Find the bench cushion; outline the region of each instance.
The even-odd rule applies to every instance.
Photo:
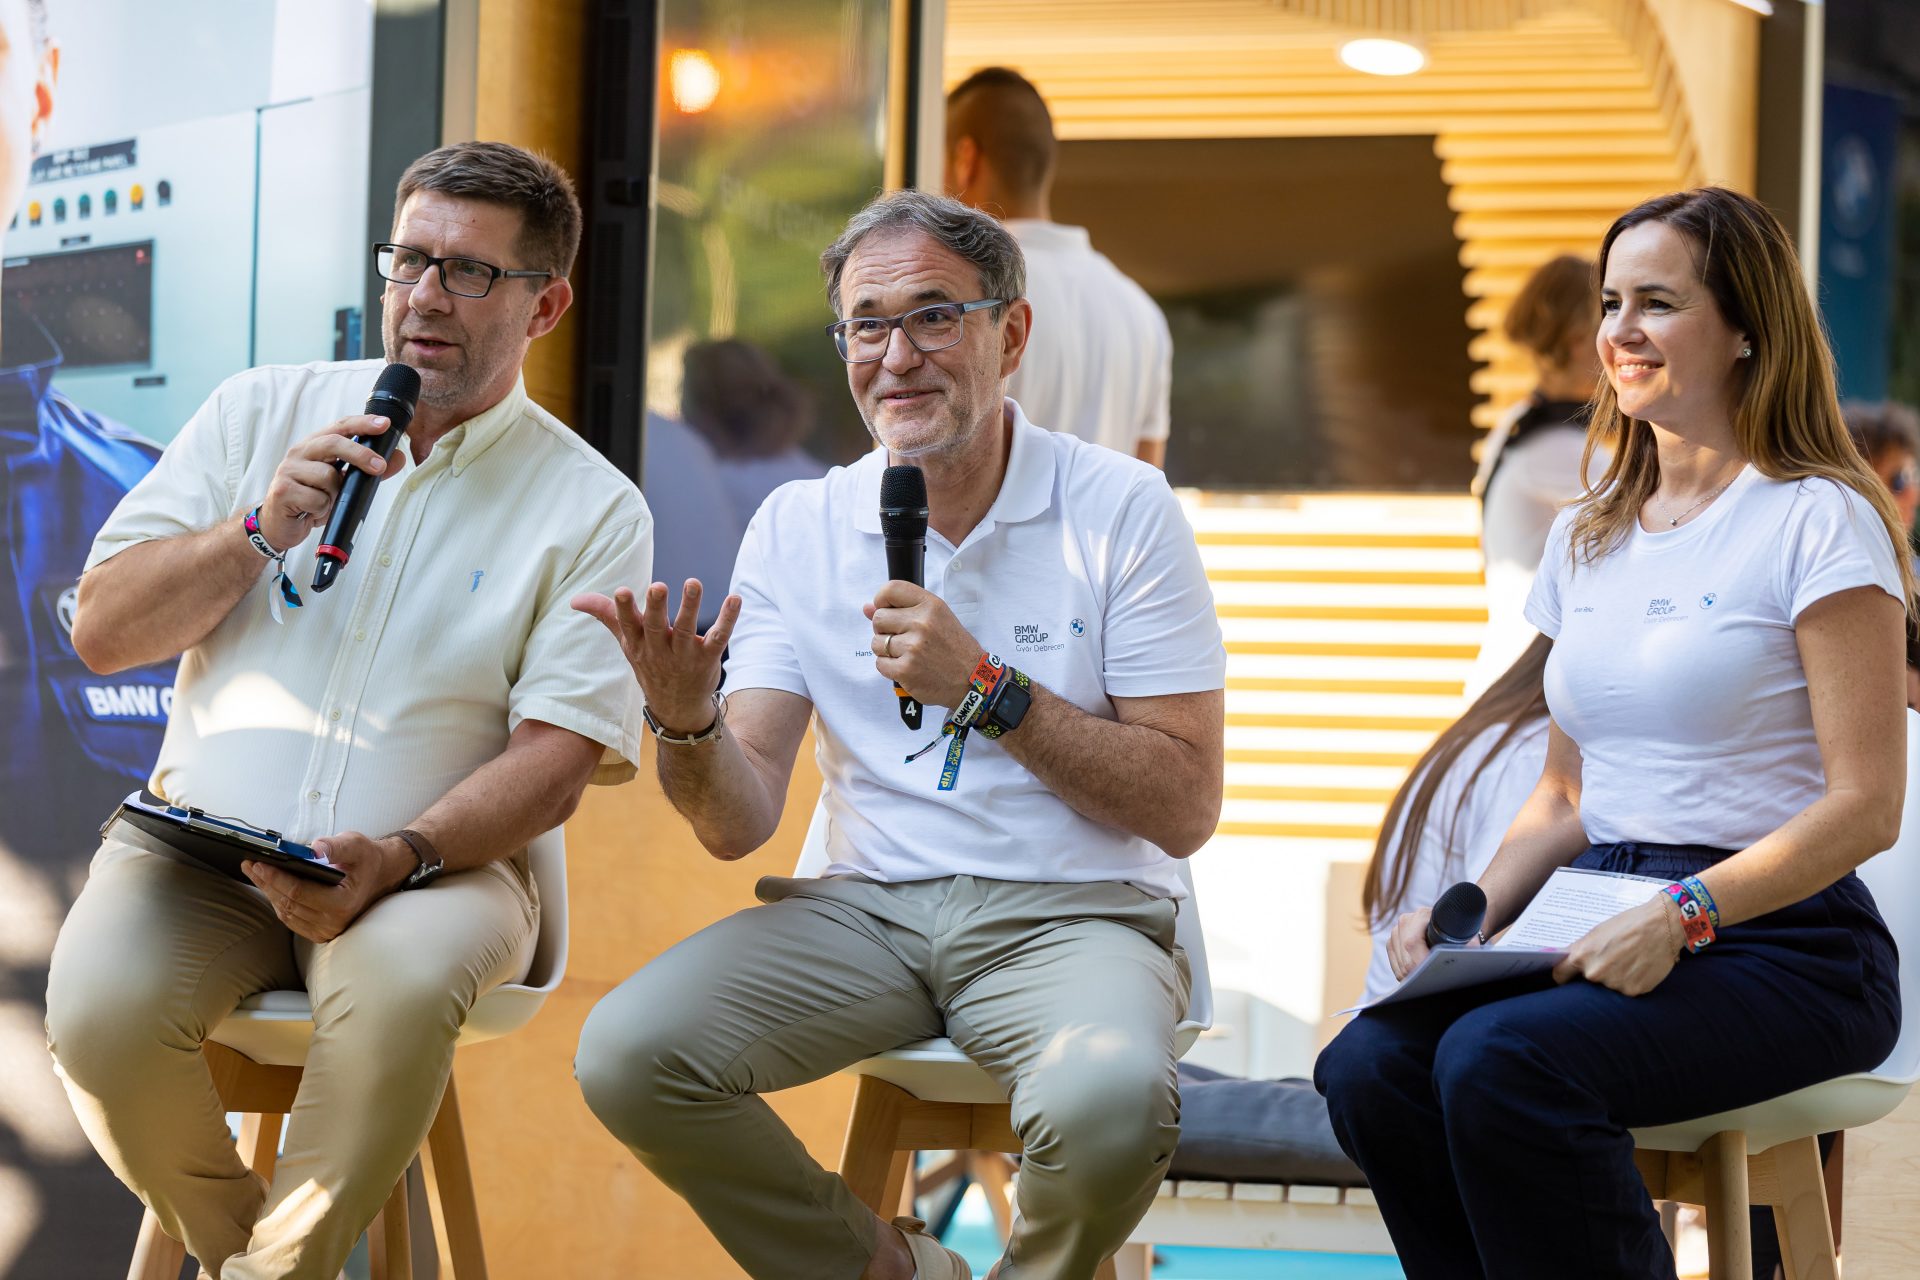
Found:
[[[1258,1183],[1306,1183],[1335,1186],[1366,1186],[1365,1176],[1341,1150],[1332,1131],[1325,1103],[1307,1079],[1249,1080],[1182,1063],[1179,1068],[1181,1095],[1181,1136],[1171,1162],[1168,1179]]]

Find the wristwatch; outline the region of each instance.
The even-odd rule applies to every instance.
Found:
[[[1009,668],[983,715],[979,731],[990,740],[999,738],[1017,728],[1030,708],[1032,698],[1030,678],[1023,672]]]
[[[444,860],[428,839],[418,832],[410,829],[401,829],[391,833],[390,838],[399,838],[411,848],[419,863],[400,886],[404,891],[424,887],[440,876],[445,870]]]

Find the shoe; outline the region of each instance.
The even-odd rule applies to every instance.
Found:
[[[969,1265],[961,1256],[946,1247],[935,1237],[926,1232],[926,1223],[916,1218],[903,1216],[893,1219],[892,1225],[900,1230],[904,1235],[914,1262],[916,1280],[974,1280]]]

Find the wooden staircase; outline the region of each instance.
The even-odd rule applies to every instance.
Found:
[[[1421,750],[1462,710],[1462,689],[1486,620],[1475,509],[1463,498],[1389,495],[1194,496],[1187,503],[1215,595],[1228,650],[1227,789],[1219,837],[1317,842],[1330,855],[1363,860],[1394,791]]]

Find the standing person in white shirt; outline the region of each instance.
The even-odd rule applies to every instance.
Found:
[[[442,147],[402,175],[390,245],[378,246],[386,356],[420,373],[420,400],[404,444],[385,463],[351,437],[379,435],[385,421],[360,413],[381,361],[270,367],[235,375],[217,390],[100,530],[81,584],[72,642],[91,667],[105,672],[182,653],[178,686],[150,789],[168,801],[276,829],[326,855],[347,877],[328,887],[252,863],[246,885],[171,854],[122,821],[110,827],[56,945],[48,994],[48,1040],[81,1123],[103,1158],[210,1274],[225,1280],[331,1280],[418,1150],[441,1100],[462,1020],[479,995],[526,972],[539,913],[524,852],[530,839],[564,822],[603,762],[615,781],[638,759],[639,705],[606,636],[568,601],[650,571],[651,517],[634,485],[525,394],[520,372],[529,346],[565,313],[582,217],[567,175],[550,161],[501,143]],[[251,993],[304,986],[312,1000],[315,1034],[270,1186],[239,1160],[199,1045]],[[340,463],[384,475],[340,583],[294,609],[282,589],[313,574],[313,539],[341,489]]]
[[[1028,265],[1028,293],[1035,319],[1024,359],[1009,379],[1007,392],[1037,425],[1069,433],[1164,468],[1170,425],[1172,343],[1165,316],[1144,290],[1092,247],[1087,229],[1052,222],[1049,205],[1058,151],[1049,111],[1037,89],[1017,72],[998,66],[977,71],[948,93],[945,185],[949,194],[1000,219],[1021,245]]]
[[[1482,548],[1485,567],[1488,620],[1478,658],[1467,682],[1467,696],[1476,697],[1518,658],[1537,634],[1523,611],[1553,520],[1561,508],[1586,492],[1582,474],[1600,475],[1608,459],[1603,449],[1582,472],[1591,400],[1601,371],[1593,342],[1601,311],[1591,261],[1563,254],[1537,269],[1510,305],[1503,326],[1508,339],[1532,355],[1536,371],[1536,389],[1508,412],[1488,435],[1470,491],[1482,500]]]
[[[1432,905],[1452,884],[1480,877],[1536,784],[1546,759],[1548,713],[1542,678],[1552,642],[1538,633],[1525,652],[1420,757],[1388,807],[1363,886],[1362,904],[1373,943],[1363,998],[1370,1003],[1399,985],[1387,953],[1393,927],[1402,914]]]
[[[760,1098],[913,1040],[946,1034],[1008,1090],[1025,1155],[1001,1280],[1085,1280],[1125,1239],[1152,1199],[1178,1135],[1173,1033],[1188,1001],[1188,970],[1173,933],[1183,887],[1175,865],[1210,838],[1222,798],[1225,652],[1190,526],[1162,476],[1143,463],[1034,426],[1001,388],[1028,338],[1020,248],[994,219],[947,198],[905,190],[868,205],[823,256],[838,348],[859,410],[880,447],[855,464],[775,491],[750,525],[718,623],[703,637],[692,628],[703,586],[687,582],[671,623],[665,584],[579,601],[619,636],[648,705],[664,790],[714,857],[743,858],[773,836],[810,719],[824,782],[811,834],[828,866],[819,879],[762,878],[762,903],[680,942],[602,1000],[584,1026],[575,1072],[593,1112],[663,1182],[683,1197],[749,1276],[946,1280],[970,1276],[965,1263],[906,1218],[889,1228],[814,1160]],[[923,468],[930,510],[924,587],[886,579],[879,510],[883,470],[892,462]],[[919,731],[903,726],[894,683],[933,710]]]
[[[1559,866],[1648,877],[1660,886],[1647,901],[1593,927],[1545,978],[1490,984],[1362,1012],[1321,1055],[1314,1073],[1341,1145],[1366,1173],[1409,1279],[1533,1280],[1546,1256],[1565,1280],[1675,1276],[1673,1255],[1634,1162],[1632,1130],[1749,1106],[1881,1063],[1898,1038],[1901,1013],[1896,947],[1855,867],[1896,840],[1905,784],[1902,633],[1915,585],[1893,501],[1848,440],[1836,399],[1831,355],[1788,234],[1758,200],[1718,187],[1661,196],[1621,215],[1602,242],[1601,388],[1593,430],[1620,445],[1595,493],[1557,518],[1527,614],[1555,642],[1544,680],[1551,715],[1546,767],[1480,883],[1487,895],[1486,932],[1508,926]],[[1388,946],[1396,976],[1426,956],[1424,909],[1400,917]]]

